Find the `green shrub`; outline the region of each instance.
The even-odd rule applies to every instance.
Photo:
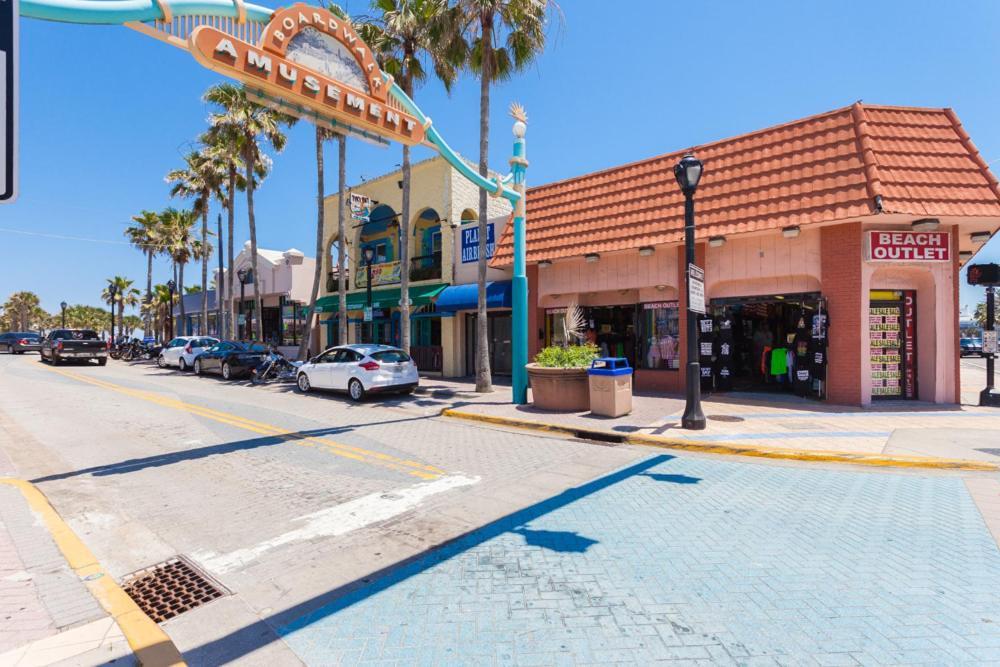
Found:
[[[535,363],[542,367],[561,368],[588,368],[593,360],[599,356],[599,349],[594,343],[582,345],[565,347],[559,346],[550,346],[541,350],[535,357]]]

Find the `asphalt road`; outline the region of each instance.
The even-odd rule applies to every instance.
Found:
[[[297,660],[272,629],[322,604],[331,595],[456,536],[623,465],[642,455],[634,450],[510,432],[431,418],[419,410],[388,407],[378,401],[356,404],[333,394],[300,395],[289,386],[261,387],[113,361],[105,367],[82,365],[51,367],[34,355],[0,355],[0,444],[11,462],[7,473],[35,481],[66,520],[117,578],[183,553],[194,560],[234,594],[168,621],[164,627],[180,648],[201,665],[234,658],[281,664]]]

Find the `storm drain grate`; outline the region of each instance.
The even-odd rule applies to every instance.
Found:
[[[208,602],[223,596],[226,592],[222,586],[197,569],[192,563],[182,556],[178,556],[123,577],[121,584],[124,590],[151,619],[158,623],[165,621]]]

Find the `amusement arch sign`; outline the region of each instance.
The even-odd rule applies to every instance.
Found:
[[[509,176],[488,179],[472,169],[446,143],[429,119],[377,63],[374,56],[349,23],[324,9],[300,3],[276,11],[239,0],[20,0],[20,15],[43,20],[89,24],[120,24],[190,52],[201,65],[241,82],[253,99],[309,121],[364,140],[380,144],[398,143],[427,146],[439,152],[460,174],[493,196],[507,198],[514,207],[513,337],[512,346],[514,403],[526,403],[527,381],[527,280],[525,270],[525,172],[528,165],[525,150],[526,117],[518,105],[513,106],[515,140]]]

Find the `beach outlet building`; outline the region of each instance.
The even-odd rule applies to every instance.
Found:
[[[410,282],[411,353],[421,371],[459,377],[474,372],[478,244],[478,189],[439,156],[412,165],[408,267],[400,264],[400,219],[402,207],[402,173],[398,170],[350,188],[345,208],[348,342],[376,342],[395,345],[400,344],[401,271],[408,270]],[[325,239],[327,251],[322,258],[325,278],[317,305],[321,330],[317,339],[328,347],[338,343],[338,194],[325,199]],[[511,298],[509,269],[490,268],[488,278],[490,349],[494,373],[511,373]],[[504,232],[511,212],[509,201],[489,198],[488,255]],[[366,322],[368,268],[364,260],[366,248],[371,250],[372,318]]]
[[[951,109],[856,105],[691,149],[705,165],[696,196],[696,264],[704,269],[706,313],[699,317],[699,357],[704,391],[750,391],[765,397],[792,393],[840,404],[865,405],[888,398],[954,403],[959,401],[959,270],[1000,227],[999,184]],[[681,392],[684,388],[686,313],[683,198],[672,171],[685,150],[529,189],[527,200],[527,243],[530,352],[563,341],[562,319],[568,307],[581,307],[590,337],[604,354],[628,358],[635,369],[636,389]],[[512,264],[512,235],[509,229],[499,238],[492,266],[505,269]]]

